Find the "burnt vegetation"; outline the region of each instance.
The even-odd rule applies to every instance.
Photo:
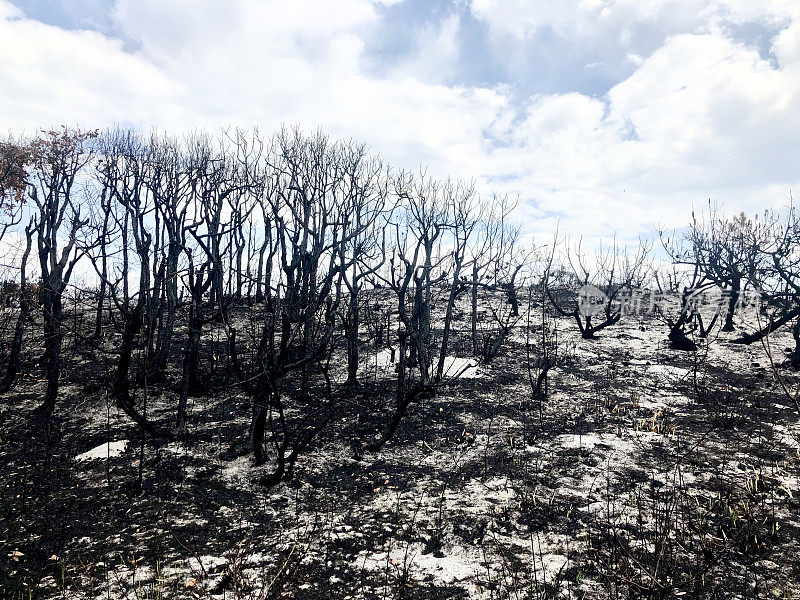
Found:
[[[0,142],[0,241],[4,252],[0,320],[0,598],[548,598],[797,597],[800,457],[800,216],[792,205],[753,216],[728,215],[712,204],[679,231],[660,231],[655,243],[596,245],[557,237],[543,246],[521,234],[513,198],[480,195],[472,183],[395,170],[361,144],[286,128],[269,137],[239,129],[174,137],[116,129],[89,132],[66,128]]]

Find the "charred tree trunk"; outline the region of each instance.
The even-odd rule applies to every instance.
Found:
[[[734,313],[740,297],[740,282],[735,279],[731,287],[728,299],[726,316],[722,331],[729,332],[734,331]]]
[[[426,292],[423,288],[425,279],[421,278],[416,281],[414,300],[414,306],[411,319],[412,325],[410,335],[412,343],[411,345],[414,355],[411,363],[418,366],[422,378],[425,383],[430,376],[430,370],[432,362],[431,351],[430,306]]]
[[[446,356],[449,344],[450,331],[452,326],[453,313],[457,297],[461,289],[459,278],[461,269],[461,263],[457,258],[454,267],[454,272],[451,286],[446,307],[442,336],[442,340],[438,360],[436,371],[436,381],[441,381],[444,371]]]
[[[360,313],[358,292],[354,289],[350,297],[345,326],[345,333],[347,349],[348,373],[347,385],[353,385],[357,384],[357,376],[359,364],[359,327]]]
[[[43,285],[43,309],[45,345],[44,361],[44,370],[47,383],[44,397],[39,409],[48,423],[54,409],[59,388],[59,384],[61,364],[61,349],[63,337],[62,320],[63,322],[62,300],[60,291],[53,288],[50,283],[45,281]]]
[[[266,399],[260,394],[253,398],[253,407],[252,420],[250,428],[250,441],[253,453],[255,465],[260,465],[265,461],[264,442],[266,430],[267,413],[268,409]]]
[[[189,386],[189,381],[188,358],[189,346],[188,343],[185,349],[182,370],[182,374],[176,418],[176,429],[180,435],[186,432],[186,418],[187,402]]]
[[[478,322],[478,271],[477,266],[473,266],[472,272],[471,293],[471,327],[472,351],[474,356],[478,356],[480,353],[477,322]]]
[[[146,432],[153,437],[166,437],[163,433],[144,415],[137,410],[130,392],[130,384],[129,373],[136,336],[140,333],[143,325],[143,306],[144,302],[140,300],[131,313],[125,315],[125,322],[122,334],[119,357],[112,382],[112,395],[118,406],[138,425]]]
[[[91,338],[95,341],[101,340],[102,336],[102,329],[104,308],[104,304],[107,292],[106,286],[107,276],[107,267],[105,257],[103,259],[101,278],[98,294],[97,303],[95,310],[95,317],[94,330]]]
[[[185,370],[185,375],[187,382],[187,392],[189,396],[199,396],[203,394],[204,390],[204,384],[200,359],[200,346],[203,321],[200,313],[199,302],[194,302],[190,309],[188,323],[188,334]]]
[[[672,349],[676,350],[693,352],[697,351],[698,347],[694,341],[690,339],[685,329],[690,320],[690,314],[688,311],[688,295],[685,291],[682,301],[682,308],[679,318],[674,322],[669,322],[670,330],[668,337]]]
[[[107,190],[104,188],[101,200],[104,214],[102,233],[99,246],[101,254],[100,282],[95,313],[95,318],[94,329],[91,339],[96,342],[102,340],[102,331],[104,307],[105,301],[107,294],[108,263],[106,239],[108,235],[109,223],[111,208],[110,204],[106,203]]]
[[[252,397],[253,403],[253,420],[251,426],[251,442],[255,465],[263,465],[267,459],[265,447],[267,428],[271,421],[271,414],[273,406],[279,407],[280,399],[267,380],[267,376],[262,374]],[[276,447],[276,460],[279,465],[282,461],[280,447]]]
[[[25,326],[29,318],[30,308],[30,302],[27,291],[23,288],[20,292],[20,312],[16,321],[14,335],[9,353],[9,356],[5,374],[0,382],[0,394],[10,391],[15,381],[21,365],[21,355]]]
[[[265,244],[260,248],[258,256],[258,263],[256,271],[256,282],[255,299],[258,304],[262,303],[264,300],[263,284],[262,279],[264,267],[264,256],[266,249],[266,241]]]
[[[795,342],[795,347],[789,355],[789,364],[793,370],[800,370],[800,318],[795,323],[792,330],[793,338]]]
[[[176,419],[176,429],[182,434],[186,429],[186,419],[187,397],[203,395],[203,382],[200,372],[201,368],[200,361],[200,346],[202,322],[198,314],[194,300],[189,310],[188,327],[188,337],[184,352],[181,383]]]
[[[749,344],[760,341],[771,333],[782,327],[787,323],[800,315],[800,306],[786,312],[783,316],[756,332],[751,334],[745,334],[733,340],[733,343],[749,345]]]
[[[32,231],[26,231],[27,235],[26,248],[22,256],[20,269],[19,314],[15,326],[14,336],[12,342],[5,374],[0,382],[0,393],[6,393],[12,388],[21,364],[22,345],[25,326],[29,318],[30,308],[30,299],[27,287],[26,271],[27,263],[32,244]]]
[[[502,286],[506,294],[507,300],[511,307],[511,315],[515,317],[519,315],[519,304],[518,297],[516,289],[516,286],[512,278],[512,281],[504,284]]]
[[[414,399],[415,395],[407,393],[407,384],[406,379],[407,363],[406,359],[408,334],[405,330],[398,331],[399,345],[399,350],[397,370],[397,379],[395,405],[395,409],[391,419],[383,431],[379,438],[367,445],[367,448],[373,451],[379,451],[386,443],[392,439],[400,422],[406,413],[409,405]]]
[[[171,349],[179,303],[178,292],[178,262],[181,251],[181,244],[170,240],[166,258],[165,273],[162,284],[163,290],[161,301],[162,318],[158,329],[154,353],[151,363],[151,370],[150,375],[157,378],[162,377],[168,363]]]
[[[668,336],[668,338],[672,349],[676,350],[692,352],[697,351],[698,348],[696,343],[688,337],[681,327],[672,327]]]
[[[582,339],[590,340],[594,338],[594,331],[592,325],[592,316],[585,316],[582,322],[580,315],[576,310],[575,317],[578,323],[581,334]]]

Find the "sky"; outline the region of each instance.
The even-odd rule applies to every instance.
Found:
[[[526,232],[549,237],[557,226],[562,233],[594,239],[634,239],[659,227],[679,227],[711,200],[730,213],[787,205],[800,180],[800,0],[284,0],[0,0],[0,132],[27,133],[61,124],[97,129],[118,123],[145,131],[155,128],[172,132],[229,126],[254,127],[268,133],[285,124],[363,141],[395,167],[416,170],[423,166],[431,176],[473,179],[480,191],[509,194],[520,199],[519,216]]]

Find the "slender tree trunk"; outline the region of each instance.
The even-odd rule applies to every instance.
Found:
[[[244,242],[242,239],[240,244],[236,249],[236,284],[235,297],[237,302],[241,302],[243,294],[243,274],[244,276],[242,265],[243,254],[245,247]]]
[[[12,387],[20,367],[22,347],[25,326],[28,320],[30,311],[30,300],[27,287],[26,270],[27,262],[31,249],[32,241],[30,233],[27,237],[27,244],[21,260],[20,273],[19,306],[20,311],[16,322],[13,340],[12,340],[6,372],[0,384],[0,393],[7,393]]]
[[[265,285],[262,279],[264,272],[264,258],[267,247],[267,243],[266,240],[259,250],[258,257],[258,261],[256,273],[256,290],[255,295],[256,303],[262,303],[264,300],[263,286]],[[268,285],[267,281],[266,285]]]
[[[436,381],[440,381],[443,376],[445,363],[449,342],[450,330],[451,330],[454,307],[459,290],[459,279],[461,267],[461,263],[456,259],[451,287],[446,308],[443,328],[442,339],[438,361],[436,375]]]
[[[511,306],[511,315],[515,317],[519,315],[519,304],[515,284],[511,282],[505,285],[508,301]]]
[[[721,331],[729,332],[734,331],[734,314],[740,295],[740,283],[735,280],[730,290],[730,295],[729,295],[725,322]]]
[[[399,345],[399,350],[397,372],[397,380],[394,412],[389,422],[384,429],[379,438],[367,445],[368,449],[374,451],[380,450],[386,443],[392,439],[400,422],[406,413],[409,405],[416,398],[416,394],[408,392],[406,378],[407,362],[406,358],[408,333],[404,330],[398,331]]]
[[[347,347],[348,375],[347,384],[354,385],[357,383],[357,374],[359,363],[359,323],[360,315],[358,293],[355,287],[351,293],[346,322],[346,339]]]
[[[795,347],[789,357],[789,362],[791,367],[796,370],[800,370],[800,318],[795,323],[792,330]]]
[[[178,293],[178,264],[181,248],[177,242],[170,242],[165,269],[166,271],[163,283],[163,289],[165,300],[161,325],[158,330],[154,355],[152,375],[163,374],[169,360],[179,302]]]
[[[199,302],[195,298],[193,304],[190,308],[188,327],[187,356],[185,367],[188,385],[187,391],[190,396],[199,396],[203,394],[205,385],[203,380],[202,371],[202,367],[200,363],[200,346],[202,331],[202,320],[198,306]]]
[[[473,266],[472,273],[471,298],[471,325],[472,347],[472,351],[475,356],[479,355],[479,348],[477,324],[478,302],[478,271],[477,266]]]
[[[120,353],[112,383],[112,396],[115,400],[119,408],[123,410],[133,421],[149,434],[155,437],[164,437],[157,427],[136,409],[130,391],[130,385],[129,372],[131,364],[135,338],[141,330],[143,323],[143,302],[141,300],[131,313],[125,316],[125,323],[120,344]]]
[[[5,393],[11,390],[21,365],[21,352],[25,326],[29,316],[30,308],[29,300],[20,298],[20,312],[16,322],[14,335],[10,349],[8,362],[5,374],[0,382],[0,393]],[[21,296],[26,295],[28,292],[21,292]]]
[[[251,441],[255,464],[260,465],[265,462],[266,456],[264,448],[268,416],[270,408],[269,405],[271,399],[268,391],[264,389],[265,386],[261,385],[253,397],[253,419],[251,427]]]
[[[106,189],[104,189],[102,197],[104,217],[102,233],[100,244],[101,260],[101,277],[96,308],[94,330],[91,339],[99,342],[102,338],[102,325],[104,306],[107,290],[108,262],[106,241],[108,232],[108,223],[110,215],[110,205],[105,206],[106,194]]]
[[[102,336],[102,325],[106,291],[107,267],[105,255],[102,260],[102,264],[101,271],[102,275],[100,284],[95,312],[95,318],[94,331],[91,338],[96,341],[100,340]]]
[[[43,401],[39,409],[44,415],[48,424],[54,409],[58,393],[61,363],[61,349],[63,337],[62,322],[63,317],[62,310],[62,300],[61,295],[49,282],[45,282],[43,291],[44,343],[45,347],[44,362],[44,368],[47,384]]]
[[[427,293],[423,290],[424,284],[424,277],[416,282],[413,313],[412,318],[412,345],[423,382],[426,383],[430,377],[430,371],[432,362],[431,351],[430,306]]]
[[[186,420],[187,402],[189,386],[189,376],[188,361],[189,347],[188,343],[185,349],[182,370],[182,374],[176,418],[176,429],[180,435],[186,432]]]
[[[161,379],[166,362],[165,358],[160,353],[160,342],[164,325],[166,309],[166,291],[164,287],[166,264],[162,263],[154,278],[152,299],[145,304],[148,324],[147,331],[147,352],[148,362],[146,370],[142,373],[150,381],[157,381]]]

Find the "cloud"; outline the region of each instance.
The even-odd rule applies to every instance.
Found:
[[[590,95],[604,93],[634,72],[642,60],[664,46],[672,36],[684,34],[714,34],[744,42],[766,54],[775,35],[793,21],[800,19],[800,4],[791,0],[766,0],[759,2],[744,0],[536,0],[472,0],[471,7],[472,16],[485,25],[496,56],[504,59],[512,79],[529,91],[542,93],[572,91],[581,91]],[[584,73],[589,64],[595,67]]]
[[[159,122],[168,122],[177,117],[185,88],[177,81],[167,77],[154,65],[124,50],[121,41],[107,38],[93,31],[68,31],[25,18],[9,4],[0,2],[0,82],[0,129],[30,130],[62,123],[104,124],[115,121],[126,121],[142,125],[151,122],[157,114]]]
[[[472,0],[471,8],[474,15],[488,23],[498,35],[511,35],[517,38],[528,38],[546,27],[562,37],[586,40],[599,38],[603,46],[614,40],[621,46],[635,46],[646,41],[633,34],[646,28],[652,40],[658,44],[671,35],[681,33],[707,33],[757,21],[778,26],[800,17],[800,6],[792,0],[765,0],[758,2],[747,0],[539,0],[532,2],[525,0]]]
[[[0,19],[8,20],[14,18],[12,19],[17,19],[22,16],[22,12],[12,4],[5,2],[0,2]]]
[[[118,0],[107,20],[114,23],[110,31],[68,30],[28,18],[4,0],[0,2],[0,123],[0,128],[20,130],[68,122],[93,127],[119,122],[177,130],[233,124],[271,130],[283,123],[322,128],[334,136],[364,140],[396,166],[413,169],[427,163],[432,175],[475,178],[481,188],[521,195],[526,229],[548,237],[559,219],[562,232],[605,238],[618,230],[621,240],[652,231],[652,224],[678,225],[686,221],[692,206],[717,197],[730,211],[756,209],[785,199],[798,182],[800,119],[800,19],[795,2],[746,3],[732,0],[539,2],[534,12],[528,2],[476,0],[460,14],[445,11],[414,38],[404,60],[386,69],[376,67],[369,43],[393,9],[383,0],[320,1],[219,0]],[[533,74],[573,69],[569,78],[545,92],[529,92],[515,77],[486,86],[460,82],[459,69],[469,51],[461,34],[468,25],[472,37],[481,33],[468,19],[481,19],[499,52]],[[570,54],[548,53],[546,69],[530,61],[546,39]],[[769,32],[768,38],[741,37],[755,21]],[[599,80],[608,81],[602,91],[588,92]]]
[[[500,92],[490,89],[427,83],[413,73],[367,74],[362,64],[363,37],[380,19],[381,4],[367,0],[349,0],[337,4],[309,0],[293,3],[234,0],[223,4],[206,0],[198,10],[196,1],[174,0],[166,11],[162,2],[119,0],[115,15],[119,27],[149,61],[192,90],[192,107],[201,123],[210,125],[232,123],[243,125],[259,124],[268,131],[284,123],[299,123],[308,129],[319,126],[334,135],[363,139],[389,158],[407,168],[433,162],[436,172],[468,176],[464,169],[453,168],[468,161],[468,154],[481,154],[482,130],[490,126],[507,102]],[[437,37],[437,52],[455,51],[446,31]],[[445,28],[451,32],[456,23]]]
[[[577,94],[562,94],[536,97],[527,108],[523,117],[506,130],[506,147],[497,151],[495,163],[504,167],[501,179],[536,198],[535,215],[561,215],[571,232],[619,231],[629,238],[655,224],[679,225],[685,222],[692,206],[701,206],[708,198],[720,199],[728,210],[751,212],[788,199],[788,191],[799,183],[800,146],[795,142],[800,136],[800,88],[797,84],[798,28],[794,25],[775,40],[775,53],[780,62],[776,67],[760,57],[756,50],[716,34],[673,36],[632,74],[599,99]]]

